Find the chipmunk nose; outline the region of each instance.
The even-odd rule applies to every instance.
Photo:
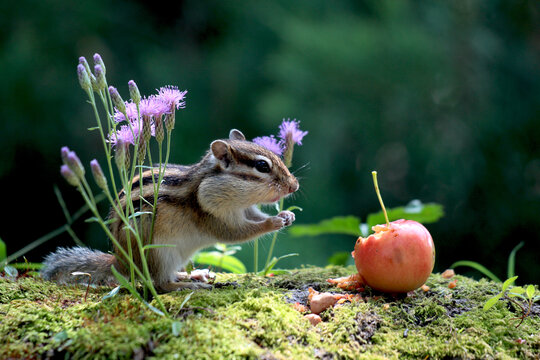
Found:
[[[291,184],[289,188],[289,193],[292,193],[298,190],[299,188],[299,184],[297,180],[295,179],[294,183]]]

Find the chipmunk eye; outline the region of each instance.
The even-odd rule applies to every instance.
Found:
[[[255,164],[255,169],[262,173],[269,173],[270,171],[270,167],[266,160],[258,160]]]

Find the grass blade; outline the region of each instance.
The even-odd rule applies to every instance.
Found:
[[[7,250],[5,242],[0,238],[0,261],[1,261],[7,258]]]
[[[460,266],[465,266],[470,267],[480,272],[487,277],[496,282],[502,282],[498,277],[485,267],[482,265],[476,262],[463,260],[464,261],[458,261],[454,263],[450,266],[450,268],[454,268]]]
[[[507,277],[510,278],[515,276],[515,260],[516,254],[519,249],[524,246],[524,241],[521,241],[518,245],[514,247],[509,256],[508,260]]]

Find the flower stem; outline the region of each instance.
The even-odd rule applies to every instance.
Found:
[[[277,238],[278,233],[276,230],[273,235],[272,241],[271,244],[267,257],[265,265],[265,268],[267,268],[272,258],[274,248]],[[284,200],[285,199],[281,198],[279,204],[279,209],[278,213],[282,211],[283,211]]]
[[[387,227],[390,227],[389,220],[383,201],[380,192],[377,179],[377,171],[372,171],[372,175],[375,189],[377,195],[382,209],[385,217]]]
[[[258,271],[258,238],[254,240],[254,273],[256,274]]]

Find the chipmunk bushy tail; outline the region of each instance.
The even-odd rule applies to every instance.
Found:
[[[118,268],[117,261],[114,255],[104,253],[100,251],[90,249],[83,247],[75,247],[73,248],[59,248],[44,259],[41,275],[43,279],[57,282],[62,284],[71,283],[89,283],[97,285],[110,285],[118,283],[111,271],[111,264]],[[81,272],[91,274],[91,279],[87,276],[80,275],[76,276],[72,275],[73,272]]]

